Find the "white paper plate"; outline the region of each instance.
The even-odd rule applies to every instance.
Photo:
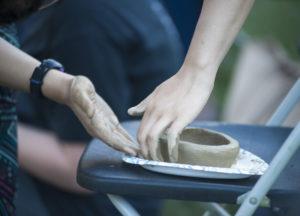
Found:
[[[268,164],[263,160],[257,156],[241,148],[236,161],[230,168],[212,167],[205,166],[184,164],[164,162],[148,160],[127,155],[123,155],[123,161],[130,164],[134,164],[139,165],[148,170],[155,172],[173,175],[182,176],[203,178],[224,179],[238,179],[245,178],[249,177],[253,175],[261,175],[268,169]]]

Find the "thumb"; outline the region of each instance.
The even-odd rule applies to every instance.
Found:
[[[147,107],[148,102],[150,99],[151,95],[150,95],[141,102],[137,105],[128,109],[128,114],[132,116],[139,116],[143,115]]]

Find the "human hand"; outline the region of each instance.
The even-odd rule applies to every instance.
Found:
[[[135,156],[137,153],[139,148],[137,143],[135,143],[134,139],[123,129],[114,113],[104,100],[97,94],[93,85],[91,81],[87,78],[83,76],[75,76],[72,82],[69,93],[69,100],[67,103],[79,119],[87,131],[90,135],[99,139],[103,141],[110,146],[120,151],[125,152],[131,155]]]
[[[181,70],[175,75],[158,86],[149,96],[136,106],[129,109],[128,113],[133,116],[143,115],[143,117],[138,131],[137,138],[141,148],[141,152],[145,158],[151,157],[154,160],[162,160],[162,157],[158,151],[159,138],[168,127],[169,129],[167,134],[168,140],[168,151],[171,162],[176,162],[178,158],[178,139],[181,132],[187,125],[193,121],[200,112],[206,103],[209,97],[213,87],[215,75],[215,71],[205,71],[194,73],[193,68],[188,69],[183,66]]]

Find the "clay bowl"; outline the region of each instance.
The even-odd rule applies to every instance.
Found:
[[[230,167],[234,163],[239,152],[239,142],[232,138],[227,135],[217,132],[205,129],[195,128],[187,128],[182,131],[179,141],[178,146],[179,155],[177,163],[178,163],[207,166],[222,167]],[[170,162],[167,149],[167,138],[164,134],[160,139],[160,150],[164,161]]]

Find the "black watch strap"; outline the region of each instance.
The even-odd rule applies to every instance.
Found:
[[[44,98],[44,96],[42,94],[41,87],[43,83],[43,80],[48,71],[52,69],[57,69],[61,71],[64,71],[64,69],[62,65],[58,62],[52,59],[45,59],[47,60],[43,60],[41,64],[37,67],[35,69],[30,79],[30,92],[33,96],[35,98]]]

